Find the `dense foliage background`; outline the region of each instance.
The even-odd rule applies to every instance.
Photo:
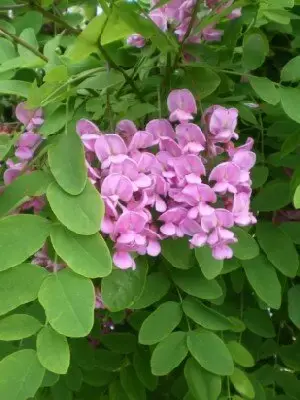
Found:
[[[166,0],[151,5],[145,0],[130,2],[119,0],[56,0],[18,1],[0,0],[0,210],[0,398],[4,400],[139,400],[150,399],[207,400],[228,399],[300,400],[300,347],[299,343],[300,315],[299,253],[300,239],[300,95],[300,55],[300,0],[221,0],[209,10],[202,1],[189,2],[193,6],[192,23],[182,39],[170,28],[164,32],[148,16],[149,10],[168,4]],[[257,162],[251,173],[253,191],[251,208],[259,222],[251,227],[233,229],[239,241],[232,246],[235,257],[218,262],[204,248],[190,249],[187,238],[162,240],[162,253],[156,257],[137,256],[135,269],[117,269],[111,262],[112,242],[98,233],[104,211],[103,202],[87,176],[84,148],[76,129],[77,120],[86,119],[94,121],[102,132],[114,132],[120,119],[132,120],[140,130],[153,118],[168,118],[167,97],[172,89],[188,88],[196,98],[198,112],[195,122],[200,123],[202,111],[215,104],[239,110],[238,133],[243,144],[249,136],[254,139]],[[21,146],[20,139],[29,122],[28,109],[40,110],[31,128],[44,140]],[[213,26],[225,33],[216,41],[205,40],[190,42],[187,37]],[[144,39],[143,47],[133,47],[125,42],[131,34],[140,34]],[[233,19],[227,17],[238,8],[242,8],[241,16]]]

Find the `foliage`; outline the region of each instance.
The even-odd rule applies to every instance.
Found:
[[[299,0],[226,0],[188,1],[106,0],[36,1],[0,0],[0,222],[0,398],[4,400],[133,400],[155,399],[186,400],[296,400],[300,398],[300,348],[299,344],[300,314],[299,253],[300,239],[300,113]],[[161,250],[150,257],[136,247],[130,256],[130,268],[120,270],[115,253],[115,238],[103,229],[107,216],[107,197],[99,195],[103,169],[92,153],[95,136],[103,141],[97,156],[105,149],[105,132],[122,134],[133,126],[146,131],[149,121],[171,117],[172,123],[185,115],[205,131],[215,105],[239,111],[238,145],[254,141],[256,164],[251,171],[252,188],[243,204],[250,222],[228,226],[231,241],[224,257],[213,257],[209,246],[196,247],[177,233],[161,233]],[[198,112],[185,97],[182,106],[175,110],[167,99],[174,89],[186,89],[196,98]],[[226,160],[216,149],[211,165],[200,155],[208,171]],[[150,209],[158,231],[160,210]],[[228,154],[234,147],[230,140],[221,142]],[[217,206],[227,198],[221,189]],[[250,192],[252,210],[258,222],[248,212]],[[182,24],[176,26],[176,17]]]

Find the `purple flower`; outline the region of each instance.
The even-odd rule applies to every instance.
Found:
[[[124,161],[127,157],[127,147],[123,139],[119,135],[113,134],[106,134],[99,137],[96,141],[94,146],[96,154],[99,160],[102,163],[101,168],[105,168],[109,167],[112,163],[120,163]]]
[[[184,153],[193,153],[198,154],[205,149],[206,141],[205,137],[200,128],[196,125],[192,123],[185,123],[179,124],[176,128],[176,133],[178,140],[179,145],[181,146]]]
[[[233,138],[238,140],[238,135],[234,132],[237,125],[238,111],[234,108],[227,109],[220,106],[216,106],[212,112],[209,119],[209,130],[212,137],[215,142],[225,143],[230,141]]]
[[[133,47],[140,48],[144,47],[146,43],[145,39],[139,34],[133,34],[129,36],[127,40],[127,44]]]
[[[237,165],[232,162],[225,162],[216,166],[212,171],[209,177],[209,181],[215,181],[216,183],[213,188],[217,192],[224,194],[228,191],[236,194],[237,190],[236,186],[239,184],[241,176],[241,170]]]
[[[29,130],[31,130],[43,124],[44,120],[43,117],[43,113],[41,108],[35,109],[30,109],[26,107],[26,103],[22,102],[17,105],[16,110],[16,116],[19,121]]]
[[[194,97],[190,91],[186,89],[181,89],[179,90],[173,90],[169,95],[167,100],[168,108],[171,114],[169,118],[171,122],[177,121],[182,122],[186,122],[194,119],[193,114],[197,114],[197,109],[196,102]]]

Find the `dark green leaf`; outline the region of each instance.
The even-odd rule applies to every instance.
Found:
[[[207,246],[202,246],[204,247],[199,247],[195,249],[195,252],[196,258],[202,271],[202,272],[206,279],[213,279],[220,274],[221,271],[223,267],[223,260],[217,260],[213,258],[211,248]]]
[[[260,191],[253,199],[252,206],[255,211],[274,211],[282,208],[289,204],[292,200],[291,195],[290,186],[289,182],[281,182],[273,181],[268,184],[263,188]]]
[[[276,334],[268,311],[264,311],[259,309],[255,309],[251,308],[246,310],[244,314],[244,321],[248,329],[252,332],[259,336],[266,338],[272,338],[276,336]]]
[[[141,309],[145,308],[154,303],[160,300],[168,291],[170,287],[170,282],[164,274],[160,272],[155,272],[147,276],[147,278],[143,292],[139,299],[131,305],[131,309]]]
[[[300,328],[300,315],[299,311],[300,291],[300,285],[297,285],[288,290],[288,311],[289,317],[294,324],[299,328]]]
[[[249,70],[253,70],[256,69],[262,65],[269,50],[268,42],[260,31],[256,31],[245,36],[243,46],[243,54],[242,61],[245,68]]]
[[[238,239],[237,243],[236,243],[231,246],[234,252],[234,256],[239,259],[242,260],[246,260],[255,258],[259,253],[259,247],[257,243],[253,237],[243,229],[238,227],[233,227],[232,230],[237,238]]]
[[[253,357],[247,349],[240,343],[236,341],[231,341],[227,343],[227,345],[235,363],[243,367],[252,367],[256,364]]]
[[[270,104],[275,105],[280,101],[280,96],[279,92],[276,88],[275,84],[271,81],[265,77],[261,77],[251,76],[249,79],[250,84],[253,89],[260,98]]]
[[[162,253],[164,257],[170,264],[176,268],[181,269],[189,269],[192,265],[191,261],[192,253],[190,250],[188,241],[184,238],[180,239],[167,239],[162,242]]]
[[[128,366],[128,367],[123,368],[120,373],[120,376],[121,384],[123,388],[129,399],[130,400],[146,400],[146,394],[145,389],[141,382],[137,379],[137,376],[132,366]]]
[[[137,376],[141,382],[148,390],[153,391],[156,389],[158,383],[158,379],[151,373],[150,362],[150,358],[146,352],[144,351],[139,351],[134,354],[133,360],[133,364]]]
[[[300,91],[298,88],[286,87],[280,87],[281,104],[286,114],[293,120],[299,123],[300,123],[300,116],[298,110],[298,106],[297,106],[300,101]]]

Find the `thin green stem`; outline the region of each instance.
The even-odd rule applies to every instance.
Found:
[[[6,11],[19,9],[27,7],[27,5],[25,4],[14,4],[10,5],[1,5],[0,8],[0,12],[2,11]]]
[[[36,49],[28,43],[16,35],[11,33],[1,26],[0,28],[0,32],[12,39],[14,42],[24,47],[30,51],[38,57],[42,59],[43,61],[48,62],[48,58],[41,53]]]

